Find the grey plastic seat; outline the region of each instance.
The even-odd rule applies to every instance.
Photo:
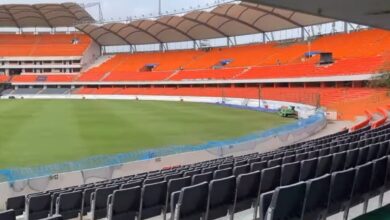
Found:
[[[130,181],[126,183],[122,184],[120,188],[123,189],[131,188],[139,186],[140,187],[142,187],[143,183],[143,181],[141,180],[137,180],[139,181]]]
[[[387,170],[389,169],[388,164],[388,158],[389,157],[385,156],[381,158],[373,161],[373,173],[370,185],[370,197],[373,197],[379,195],[379,206],[382,206],[383,202],[383,198],[386,186],[386,178]]]
[[[26,219],[29,220],[34,220],[39,219],[46,218],[49,216],[51,207],[51,195],[49,194],[37,194],[27,198],[26,209]]]
[[[315,177],[317,166],[318,160],[317,158],[314,158],[302,161],[301,160],[300,172],[299,181],[305,181],[311,179]]]
[[[18,216],[18,215],[22,215],[25,210],[25,207],[26,199],[24,195],[22,196],[12,197],[7,199],[6,204],[6,209],[8,210],[13,209],[15,211],[15,215]]]
[[[333,173],[332,174],[331,181],[331,185],[328,205],[328,209],[327,213],[328,215],[332,215],[338,212],[343,211],[349,206],[349,202],[351,198],[353,182],[354,182],[355,170],[351,168],[351,169],[346,170]],[[344,214],[344,219],[346,219],[346,217]]]
[[[314,176],[318,177],[327,174],[331,172],[332,164],[332,155],[328,155],[326,156],[322,156],[318,158],[317,168],[316,171],[316,175]]]
[[[264,219],[267,213],[267,211],[271,204],[272,199],[274,192],[275,191],[271,191],[266,193],[261,194],[259,201],[259,219],[262,220]]]
[[[166,217],[167,213],[171,212],[171,202],[172,194],[176,192],[181,190],[183,188],[191,185],[191,177],[189,176],[185,176],[187,177],[176,178],[178,179],[172,179],[168,182],[167,186],[166,199],[165,204],[163,208],[163,216],[164,220],[166,219]],[[193,177],[196,176],[195,174]],[[199,175],[201,174],[196,174]]]
[[[345,166],[344,169],[347,169],[355,167],[357,163],[359,153],[359,149],[357,147],[356,149],[348,150],[347,153],[345,162]]]
[[[204,182],[199,184],[183,188],[180,193],[179,200],[176,206],[174,217],[175,220],[189,220],[202,219],[204,218],[207,206],[208,190],[208,183]]]
[[[305,198],[306,182],[300,182],[292,185],[283,186],[276,188],[275,192],[274,192],[270,206],[267,211],[265,219],[268,220],[282,220],[286,219],[295,220],[300,220],[302,216],[302,212]]]
[[[333,154],[331,170],[331,172],[334,172],[343,170],[345,166],[346,156],[347,156],[347,152],[343,151],[345,152],[341,152]]]
[[[55,213],[57,215],[61,215],[64,219],[68,219],[77,218],[80,214],[81,216],[82,205],[82,201],[83,195],[81,191],[75,191],[71,192],[68,192],[60,194],[56,200]]]
[[[331,175],[327,174],[326,175],[312,179],[306,182],[306,191],[304,207],[302,216],[303,220],[313,220],[322,219],[325,217],[328,206],[329,194],[331,179]]]
[[[112,186],[103,188],[97,188],[93,194],[92,192],[91,210],[92,216],[92,220],[101,219],[106,217],[107,215],[107,204],[108,198],[114,191],[115,190],[119,189],[119,185],[114,185],[116,186]]]
[[[235,166],[233,169],[233,175],[236,177],[240,175],[241,174],[248,173],[250,170],[250,166],[249,164],[245,164],[247,165]]]
[[[15,210],[11,209],[10,210],[2,211],[0,213],[0,219],[3,220],[16,220],[16,214]]]
[[[276,158],[268,161],[268,165],[266,166],[271,167],[277,166],[282,164],[283,159],[281,158]]]
[[[298,182],[299,181],[300,169],[300,162],[295,162],[291,163],[283,164],[281,170],[281,182],[280,184],[281,186],[293,184]]]
[[[136,187],[117,190],[114,191],[112,195],[109,196],[108,203],[108,211],[107,216],[108,220],[134,220],[138,217],[140,207],[141,189],[138,185]]]
[[[193,176],[192,175],[192,179],[191,184],[194,185],[204,182],[210,182],[213,178],[213,174],[212,172],[209,172],[205,173],[197,174]]]
[[[214,171],[213,178],[214,179],[219,179],[231,176],[232,174],[232,168],[224,168],[226,169],[221,169]]]
[[[144,185],[141,192],[141,206],[139,214],[139,220],[145,219],[160,215],[162,212],[166,201],[167,185],[168,184],[164,181],[156,183]]]
[[[251,165],[250,170],[250,172],[258,171],[262,172],[260,171],[266,168],[267,168],[267,161],[262,161],[260,162],[256,162],[251,164],[250,167]]]
[[[351,200],[348,208],[346,210],[346,214],[345,214],[348,218],[348,212],[350,207],[354,206],[360,203],[364,203],[363,208],[363,213],[366,213],[367,209],[368,202],[368,198],[370,191],[370,187],[372,176],[373,168],[373,164],[374,163],[370,162],[363,165],[359,166],[355,168],[355,175],[352,192],[351,195]]]
[[[206,219],[210,220],[215,219],[226,216],[231,209],[234,203],[234,199],[235,193],[234,193],[236,186],[236,180],[235,176],[232,176],[216,180],[212,180],[209,185],[209,192],[207,204]]]
[[[237,178],[235,196],[233,208],[231,215],[233,219],[234,217],[234,213],[236,213],[244,210],[249,209],[254,206],[256,206],[259,188],[260,181],[260,177],[261,173],[259,171],[255,171],[253,172],[239,175]]]

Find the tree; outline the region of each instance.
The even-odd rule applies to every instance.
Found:
[[[371,86],[369,87],[380,88],[390,88],[390,60],[388,63],[387,61],[379,72],[379,74],[373,77],[369,84]]]

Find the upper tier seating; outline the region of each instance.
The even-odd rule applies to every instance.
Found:
[[[155,217],[166,219],[168,214],[174,219],[201,219],[212,220],[228,215],[233,219],[237,212],[251,210],[247,214],[256,218],[269,220],[276,219],[321,219],[342,212],[347,219],[351,208],[362,209],[359,205],[369,203],[372,198],[379,201],[374,203],[382,206],[384,193],[390,189],[390,169],[388,165],[390,160],[390,125],[388,124],[372,130],[367,127],[351,133],[343,131],[316,139],[290,145],[265,153],[254,153],[235,157],[231,156],[187,165],[169,167],[158,170],[103,181],[27,195],[25,199],[22,197],[8,198],[7,209],[18,210],[18,216],[24,208],[30,219],[59,215],[66,219],[70,219],[80,214],[84,216],[90,213],[93,219],[144,219]],[[190,179],[199,174],[205,174],[213,171],[213,178],[199,183],[191,184]],[[227,178],[219,176],[227,172]],[[367,206],[363,206],[363,213],[367,210]]]
[[[0,83],[3,83],[8,81],[9,77],[5,75],[0,75]]]
[[[346,34],[338,34],[320,37],[309,42],[303,42],[255,44],[226,48],[212,48],[208,51],[200,50],[192,50],[161,52],[150,52],[130,54],[117,54],[103,64],[88,71],[79,77],[78,81],[111,81],[122,80],[121,74],[124,80],[133,81],[131,74],[136,76],[135,72],[143,72],[146,65],[155,65],[154,72],[180,71],[167,79],[172,80],[201,79],[243,79],[268,78],[319,76],[371,73],[375,72],[383,66],[389,58],[390,44],[390,31],[372,29]],[[336,63],[322,67],[317,67],[318,55],[311,58],[305,58],[304,54],[309,51],[332,52]],[[150,79],[145,75],[134,77],[136,81],[147,81],[160,80],[164,77],[150,74]],[[232,67],[251,68],[250,70],[241,75],[239,70],[233,72]],[[220,63],[227,60],[231,61],[224,64]],[[130,76],[123,76],[126,72]],[[108,75],[116,75],[111,77]]]
[[[34,74],[20,75],[16,75],[12,77],[11,82],[71,82],[74,80],[75,76],[76,75],[73,75],[60,73],[58,74],[48,74],[42,75]]]
[[[26,57],[27,56],[81,56],[91,43],[91,39],[87,36],[83,34],[41,34],[37,35],[29,34],[18,35],[12,34],[0,34],[0,57],[22,56]]]

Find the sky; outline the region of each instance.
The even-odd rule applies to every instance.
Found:
[[[0,0],[0,4],[25,4],[48,3],[77,2],[75,3],[89,3],[100,2],[104,18],[107,21],[116,20],[114,21],[122,20],[126,20],[130,17],[135,18],[136,15],[138,19],[143,15],[146,17],[155,17],[158,13],[158,0],[72,0],[5,0]],[[229,0],[162,0],[162,13],[180,13],[180,12],[198,8],[206,8],[219,2],[221,3]],[[98,19],[98,12],[97,7],[93,7],[86,10],[96,19]]]

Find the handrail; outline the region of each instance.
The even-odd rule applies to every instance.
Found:
[[[388,114],[387,110],[383,107],[379,107],[378,110],[379,112],[383,117],[373,122],[371,126],[371,129],[373,129],[377,128],[381,126],[386,122],[388,118]]]
[[[353,126],[350,128],[350,132],[353,132],[362,128],[367,127],[365,126],[369,125],[370,121],[371,121],[373,116],[372,117],[372,113],[367,110],[365,110],[366,119]]]

